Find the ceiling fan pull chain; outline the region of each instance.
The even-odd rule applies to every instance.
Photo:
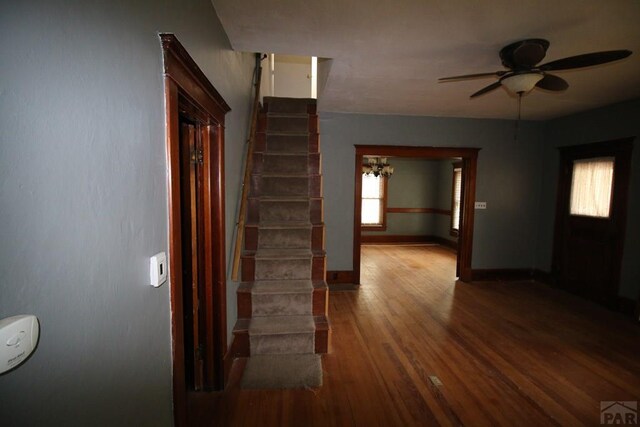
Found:
[[[518,115],[517,120],[515,126],[514,138],[514,142],[518,142],[518,136],[519,126],[521,118],[521,110],[522,92],[518,92]]]

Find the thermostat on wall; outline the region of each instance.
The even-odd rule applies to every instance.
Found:
[[[161,286],[167,279],[167,261],[165,252],[161,252],[151,257],[150,262],[150,285],[156,287]]]
[[[10,370],[16,367],[25,361],[34,350],[37,344],[39,335],[39,322],[35,315],[19,315],[0,320],[0,374]]]

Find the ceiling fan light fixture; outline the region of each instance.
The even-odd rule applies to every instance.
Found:
[[[544,75],[538,72],[528,72],[526,73],[514,74],[504,77],[499,82],[511,92],[515,94],[522,94],[527,93],[532,90],[539,81],[543,79]]]

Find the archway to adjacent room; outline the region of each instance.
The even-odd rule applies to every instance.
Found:
[[[462,166],[462,191],[461,198],[460,231],[458,238],[457,263],[457,276],[463,281],[472,281],[471,261],[473,242],[475,194],[478,148],[430,147],[407,146],[369,145],[356,145],[354,184],[355,182],[353,244],[353,283],[360,284],[362,231],[362,165],[365,156],[397,157],[431,159],[460,159]]]

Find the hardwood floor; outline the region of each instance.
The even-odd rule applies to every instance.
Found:
[[[238,383],[243,361],[237,361],[232,371],[231,384],[224,393],[192,396],[192,425],[223,426],[423,426],[435,425],[503,426],[600,425],[600,401],[640,401],[640,326],[617,314],[563,292],[535,282],[494,282],[454,283],[455,257],[451,250],[438,246],[362,246],[362,285],[359,291],[330,293],[330,314],[333,330],[331,353],[323,356],[324,386],[319,390],[251,391],[239,390]]]

